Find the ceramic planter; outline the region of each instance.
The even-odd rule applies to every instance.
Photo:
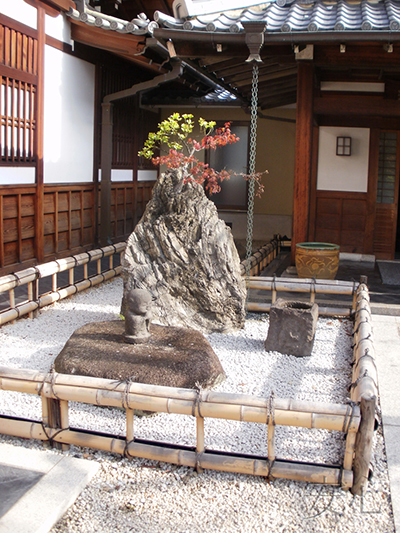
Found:
[[[296,249],[295,260],[297,271],[299,278],[334,279],[336,275],[339,265],[339,253],[340,249],[339,245],[329,243],[313,242],[296,243]]]

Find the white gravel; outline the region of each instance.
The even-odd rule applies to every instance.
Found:
[[[387,468],[382,435],[380,429],[376,436],[373,458],[374,476],[363,499],[337,488],[282,480],[269,482],[262,478],[206,471],[199,476],[191,469],[144,460],[126,459],[102,452],[71,447],[70,454],[101,462],[102,468],[60,522],[53,528],[52,532],[212,532],[270,532],[314,531],[353,532],[394,532]],[[268,315],[253,315],[248,316],[244,330],[229,335],[213,334],[208,337],[228,377],[218,390],[256,395],[266,397],[273,391],[276,397],[339,403],[346,402],[351,372],[351,323],[346,320],[319,319],[313,352],[309,358],[298,358],[264,350],[263,344],[268,330]],[[48,371],[52,362],[72,333],[85,323],[115,319],[118,315],[122,294],[122,280],[117,279],[44,309],[36,320],[24,319],[0,328],[0,365]],[[283,427],[277,427],[276,436],[277,458],[332,464],[343,462],[343,437],[341,433]],[[265,425],[206,419],[206,448],[266,455],[267,434]],[[191,445],[195,445],[195,423],[193,417],[160,414],[149,417],[135,417],[135,437]],[[123,434],[125,430],[125,418],[122,410],[71,404],[70,426]],[[40,419],[41,409],[39,397],[0,390],[0,410],[2,414]],[[0,435],[0,440],[30,447],[43,447],[38,443]]]

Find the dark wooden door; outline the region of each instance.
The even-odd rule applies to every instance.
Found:
[[[379,144],[374,148],[377,152],[378,156],[378,164],[376,181],[377,185],[375,213],[374,237],[373,251],[377,259],[394,259],[395,255],[398,211],[399,171],[399,133],[392,131],[380,131],[379,138]]]

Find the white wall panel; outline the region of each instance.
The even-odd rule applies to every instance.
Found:
[[[0,0],[0,11],[2,14],[14,19],[34,29],[37,29],[37,9],[29,5],[22,0]]]
[[[35,167],[14,167],[2,166],[0,170],[0,185],[18,185],[22,184],[26,185],[35,183]]]
[[[60,41],[64,42],[68,44],[72,44],[72,41],[70,35],[71,32],[69,19],[67,18],[65,14],[61,14],[56,17],[52,17],[46,14],[45,27],[46,34]]]
[[[95,66],[46,45],[45,56],[45,92],[44,115],[44,179],[45,183],[91,182],[93,169],[94,110],[94,96]]]
[[[320,190],[358,192],[367,192],[368,181],[369,140],[370,134],[369,129],[364,128],[330,127],[320,127],[319,132],[318,168],[317,189]],[[336,156],[336,139],[338,136],[351,137],[351,156]]]

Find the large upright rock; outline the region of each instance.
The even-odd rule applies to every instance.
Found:
[[[129,238],[123,261],[124,295],[133,288],[143,288],[150,291],[154,299],[153,313],[165,325],[192,327],[204,332],[225,332],[244,327],[246,288],[240,273],[240,261],[230,230],[219,217],[214,203],[207,199],[202,187],[195,183],[184,184],[179,170],[170,170],[163,174],[155,185],[152,198],[147,205],[144,215]],[[123,299],[122,312],[125,304]]]

